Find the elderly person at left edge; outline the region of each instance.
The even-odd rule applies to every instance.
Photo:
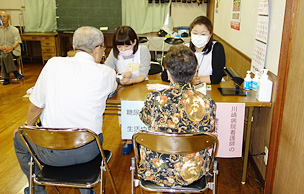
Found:
[[[52,57],[46,64],[41,72],[32,92],[29,99],[31,103],[28,111],[27,122],[28,125],[34,125],[40,116],[43,127],[56,128],[86,128],[95,132],[101,141],[103,140],[102,132],[103,116],[108,95],[116,90],[117,84],[115,71],[107,66],[100,64],[104,51],[104,37],[101,31],[93,27],[80,27],[74,32],[73,39],[73,47],[76,51],[75,57]],[[87,162],[95,158],[100,153],[96,142],[94,141],[81,147],[70,150],[55,150],[43,148],[31,143],[31,145],[40,160],[45,164],[55,166],[65,166],[83,163]],[[26,148],[18,134],[16,134],[14,140],[15,151],[21,168],[25,175],[29,176],[29,168],[28,163],[30,159],[30,154]],[[46,194],[44,186],[35,185],[35,194]],[[95,194],[93,189],[79,189],[81,194]],[[28,193],[28,188],[26,188],[24,193]],[[42,109],[45,113],[41,116]]]
[[[18,80],[24,77],[24,76],[20,74],[17,70],[15,65],[13,59],[21,55],[21,49],[19,43],[22,43],[21,40],[18,29],[15,27],[11,25],[9,25],[10,15],[5,11],[0,11],[0,15],[2,20],[2,26],[0,26],[0,45],[1,65],[2,65],[1,70],[1,75],[4,80],[3,85],[7,85],[10,84],[10,73],[13,72],[15,76]]]

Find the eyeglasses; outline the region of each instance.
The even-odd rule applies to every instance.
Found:
[[[103,45],[98,45],[94,48],[101,46],[100,47],[105,50],[107,48]]]

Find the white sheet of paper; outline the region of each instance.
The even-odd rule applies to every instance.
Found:
[[[141,121],[139,117],[139,113],[144,105],[144,101],[121,101],[121,138],[124,139],[132,139],[132,135],[137,131],[142,130],[148,130],[148,127]]]
[[[243,156],[242,155],[243,133],[244,127],[245,103],[216,103],[217,106],[216,115],[215,131],[212,133],[217,136],[219,143],[217,157],[230,158],[239,157]]]
[[[146,85],[148,90],[155,90],[159,91],[162,90],[167,89],[171,86],[168,85],[160,84],[148,84]]]

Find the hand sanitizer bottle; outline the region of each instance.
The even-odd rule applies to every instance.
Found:
[[[244,80],[244,88],[243,86],[244,90],[250,90],[251,88],[251,78],[250,71],[247,71],[247,74]]]
[[[273,82],[268,79],[267,71],[269,70],[265,69],[264,68],[264,72],[261,78],[260,80],[259,78],[257,90],[256,97],[260,102],[270,102],[271,100],[272,90]]]
[[[256,72],[254,78],[252,80],[251,84],[251,88],[253,91],[257,91],[257,89],[259,78],[259,72]]]

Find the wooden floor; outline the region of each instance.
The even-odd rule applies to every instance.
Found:
[[[23,194],[23,189],[28,185],[26,177],[22,172],[20,168],[14,151],[13,140],[13,131],[25,123],[29,103],[28,99],[22,98],[26,91],[34,85],[43,66],[40,62],[28,62],[24,64],[24,73],[25,79],[19,82],[13,82],[6,86],[0,85],[0,172],[0,194]],[[104,119],[103,131],[104,137],[104,148],[112,151],[113,155],[110,165],[118,193],[124,194],[130,193],[130,188],[131,174],[129,169],[133,153],[126,155],[121,154],[122,143],[120,133],[117,116],[105,116]],[[241,184],[242,165],[242,161],[241,157],[236,159],[218,159],[219,172],[217,189],[219,194],[260,194],[264,192],[261,189],[253,187],[260,187],[253,178],[249,178],[250,186],[248,182],[244,185]],[[60,192],[64,194],[79,194],[78,190],[67,188],[59,188]],[[114,193],[112,192],[109,182],[106,182],[106,194]],[[52,188],[47,188],[48,194],[56,194],[55,190]],[[253,176],[252,169],[249,169],[249,176]],[[93,189],[98,193],[99,186]],[[140,193],[139,187],[136,190],[136,194]]]

